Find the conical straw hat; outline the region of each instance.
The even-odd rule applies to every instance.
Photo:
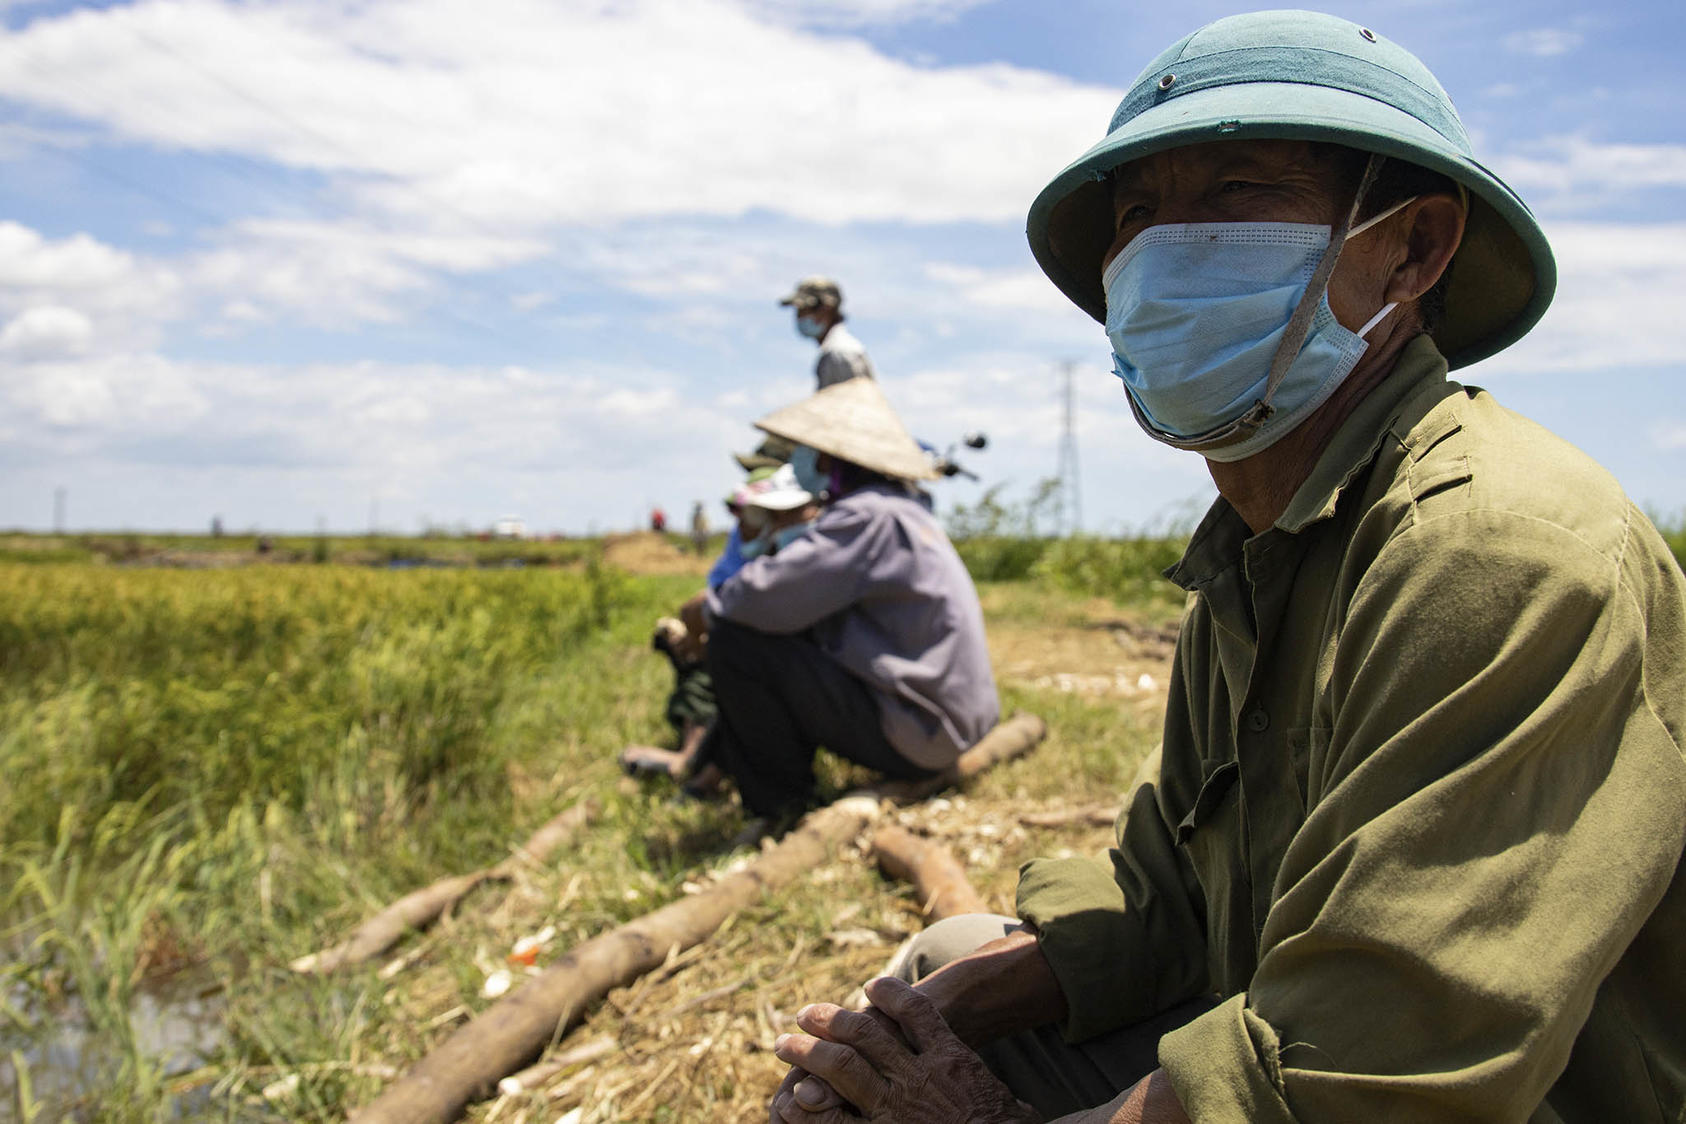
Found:
[[[935,479],[937,474],[930,459],[907,432],[874,378],[858,377],[825,387],[810,397],[757,420],[754,426],[772,434],[888,476],[909,480]]]

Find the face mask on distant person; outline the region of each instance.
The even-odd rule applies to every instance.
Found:
[[[764,509],[746,504],[738,513],[740,539],[745,542],[759,535],[767,521],[767,515]]]
[[[775,551],[781,551],[791,543],[805,535],[812,525],[812,520],[793,524],[774,532],[772,545]]]
[[[830,483],[829,475],[821,472],[817,464],[819,453],[815,448],[799,444],[792,453],[789,462],[800,487],[816,497],[828,490]]]
[[[740,547],[740,555],[747,562],[763,555],[768,549],[769,543],[766,537],[762,536],[751,539],[742,543]]]
[[[809,339],[818,340],[825,335],[827,326],[822,321],[799,315],[796,319],[797,329],[800,334]]]
[[[1292,316],[1333,234],[1331,227],[1307,224],[1239,222],[1171,224],[1151,227],[1135,237],[1102,273],[1107,302],[1106,330],[1114,352],[1115,374],[1123,381],[1139,424],[1155,440],[1192,440],[1235,421],[1264,396],[1271,365]],[[1272,413],[1254,433],[1234,443],[1200,451],[1211,460],[1235,462],[1274,444],[1325,402],[1368,349],[1364,336],[1397,306],[1389,303],[1355,334],[1336,321],[1324,289],[1302,344],[1271,399]],[[1408,199],[1350,230],[1351,240],[1409,203]]]

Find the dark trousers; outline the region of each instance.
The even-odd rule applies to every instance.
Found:
[[[814,792],[813,754],[820,747],[898,780],[931,776],[931,771],[907,761],[884,739],[874,690],[842,668],[804,635],[774,635],[719,619],[710,628],[707,660],[719,717],[705,744],[704,755],[734,778],[744,805],[754,815],[781,818],[806,810]]]
[[[714,721],[717,709],[711,679],[704,663],[683,663],[670,657],[675,673],[675,686],[668,699],[665,710],[665,718],[682,737],[688,726],[706,726]]]

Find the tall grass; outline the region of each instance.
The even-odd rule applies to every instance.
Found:
[[[583,776],[612,776],[609,748],[618,741],[657,734],[655,709],[643,705],[661,668],[647,654],[625,669],[618,662],[695,581],[629,578],[611,569],[392,571],[326,566],[190,571],[0,562],[0,879],[0,998],[0,1044],[30,1030],[51,1031],[57,995],[70,994],[99,1044],[100,1071],[87,1082],[89,1104],[113,1097],[138,1119],[167,1118],[172,1110],[161,1065],[138,1044],[131,1017],[136,989],[147,976],[191,963],[244,986],[231,1001],[231,1052],[244,1066],[323,1053],[323,1034],[351,1032],[306,1010],[321,994],[273,991],[250,962],[304,953],[329,931],[443,871],[468,870],[504,855],[509,842],[576,795]],[[22,1098],[28,1063],[20,1053],[0,1082]]]

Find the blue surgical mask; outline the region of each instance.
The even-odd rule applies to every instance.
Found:
[[[789,463],[801,488],[816,497],[827,491],[830,483],[829,475],[821,472],[817,467],[818,451],[810,446],[798,445],[790,456]]]
[[[797,329],[804,337],[815,340],[820,340],[826,333],[827,325],[820,321],[804,316],[797,316],[796,321]]]
[[[773,548],[777,551],[781,551],[791,543],[805,535],[812,525],[812,521],[805,521],[782,528],[773,535]]]
[[[1397,306],[1389,303],[1356,334],[1339,324],[1330,308],[1326,290],[1321,294],[1305,338],[1268,403],[1267,417],[1254,432],[1216,448],[1203,448],[1196,440],[1236,420],[1265,398],[1269,371],[1292,316],[1332,238],[1331,227],[1288,223],[1194,223],[1154,226],[1135,237],[1102,274],[1107,300],[1107,335],[1113,346],[1115,373],[1123,381],[1139,424],[1157,441],[1198,449],[1212,461],[1242,460],[1277,442],[1326,401],[1368,348],[1363,337]],[[1408,200],[1349,231],[1349,240],[1406,205]]]

